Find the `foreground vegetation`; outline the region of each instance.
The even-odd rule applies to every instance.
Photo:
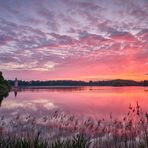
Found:
[[[4,116],[1,116],[0,121],[0,148],[148,148],[148,113],[144,113],[138,104],[135,107],[129,106],[129,110],[127,114],[123,117],[119,119],[113,118],[111,114],[108,119],[101,118],[99,119],[87,118],[89,119],[79,119],[73,115],[65,114],[60,113],[62,112],[55,111],[44,117],[39,121],[35,118],[28,115],[25,118],[18,114],[10,120],[6,122]]]
[[[25,138],[27,139],[21,138],[16,138],[8,137],[6,138],[0,137],[0,148],[88,148],[90,145],[90,140],[83,135],[78,135],[70,139],[65,140],[61,140],[59,139],[49,145],[47,141],[44,141],[40,139],[39,135],[39,134],[35,136],[37,137]]]

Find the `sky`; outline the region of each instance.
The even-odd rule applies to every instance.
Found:
[[[76,80],[99,80],[122,79],[143,80],[148,78],[148,0],[0,0],[0,71],[2,71],[6,79],[14,79],[16,76],[18,79],[29,80]]]

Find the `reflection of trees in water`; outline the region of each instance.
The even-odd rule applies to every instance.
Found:
[[[146,93],[144,94],[148,95],[148,89],[147,89],[143,91]]]
[[[2,103],[2,102],[4,98],[5,98],[10,94],[8,92],[4,94],[0,94],[0,108]]]
[[[14,91],[14,96],[17,97],[17,90]]]
[[[87,89],[85,87],[77,86],[66,86],[68,87],[64,86],[66,87],[62,86],[64,87],[60,86],[52,86],[54,87],[48,86],[36,86],[32,87],[23,87],[17,90],[20,92],[28,91],[28,90],[32,92],[41,91],[50,91],[48,92],[52,91],[52,92],[56,91],[54,92],[59,91],[64,92],[62,91],[66,92],[64,91],[70,92],[79,91]]]

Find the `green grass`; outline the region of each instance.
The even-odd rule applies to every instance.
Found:
[[[33,137],[13,137],[9,135],[5,136],[5,137],[1,135],[0,138],[0,148],[48,148],[48,146],[47,142],[40,139],[40,134],[39,132]]]
[[[9,137],[0,137],[0,148],[89,148],[90,142],[88,138],[87,138],[83,135],[77,135],[72,138],[71,138],[64,140],[58,139],[54,142],[50,144],[49,145],[47,141],[45,141],[41,140],[39,136],[39,134],[38,134],[33,138],[34,137],[30,138],[18,138],[7,136]]]
[[[91,144],[90,139],[86,137],[86,136],[82,134],[83,135],[77,135],[70,139],[64,140],[57,139],[59,140],[57,140],[53,143],[52,144],[51,148],[89,148],[90,144]]]

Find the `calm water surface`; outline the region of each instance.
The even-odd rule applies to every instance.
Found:
[[[118,116],[119,117],[126,113],[130,104],[136,106],[137,101],[144,111],[148,111],[148,88],[144,87],[74,87],[67,87],[63,88],[59,88],[39,89],[27,89],[21,90],[17,92],[10,92],[8,97],[3,99],[1,103],[0,111],[0,115],[4,114],[7,118],[8,117],[18,114],[18,113],[22,115],[27,114],[33,115],[37,118],[47,114],[52,111],[59,110],[60,112],[64,112],[74,114],[81,117],[81,116],[102,117],[107,117],[111,112],[114,117]]]

